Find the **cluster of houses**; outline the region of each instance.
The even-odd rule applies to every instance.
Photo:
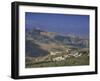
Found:
[[[63,54],[59,56],[52,58],[52,61],[62,61],[68,59],[66,58],[75,57],[76,58],[82,56],[82,53],[80,53],[76,51],[72,51],[71,49],[67,49],[66,52],[67,53],[63,55]],[[61,52],[52,52],[51,50],[50,54],[51,56],[63,53]]]
[[[46,61],[44,62],[49,61],[53,61],[51,62],[59,61],[63,61],[67,59],[67,58],[74,57],[76,58],[82,56],[84,54],[81,52],[79,52],[75,50],[67,49],[66,52],[65,50],[63,54],[63,51],[50,51],[50,54],[49,54],[45,56],[34,58],[34,62],[41,62]]]

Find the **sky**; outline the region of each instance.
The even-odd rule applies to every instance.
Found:
[[[89,35],[89,16],[87,15],[79,15],[65,14],[61,14],[45,13],[40,13],[26,12],[25,15],[25,27],[30,29],[33,28],[39,28],[46,31],[59,33],[67,35],[65,34],[75,34],[75,35],[88,37]]]

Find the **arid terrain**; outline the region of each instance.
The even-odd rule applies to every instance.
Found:
[[[77,35],[68,34],[66,35],[53,32],[43,31],[42,29],[38,28],[34,28],[30,30],[28,29],[26,29],[26,40],[25,44],[26,48],[25,67],[27,68],[42,67],[48,67],[65,66],[76,66],[85,65],[89,65],[89,39],[84,37],[76,36]]]

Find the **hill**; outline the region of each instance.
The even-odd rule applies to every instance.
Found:
[[[83,48],[88,48],[89,46],[89,40],[81,37],[81,38],[77,36],[73,35],[64,35],[53,32],[50,32],[44,31],[38,28],[34,28],[31,30],[26,29],[26,56],[40,56],[44,55],[43,56],[50,53],[50,51],[55,50],[62,50],[62,51],[67,49],[68,48],[72,49],[73,47],[73,49],[76,48],[78,49]]]

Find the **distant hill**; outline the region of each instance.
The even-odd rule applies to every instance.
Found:
[[[78,36],[72,35],[64,35],[53,32],[50,32],[42,30],[38,28],[34,28],[30,30],[28,29],[26,29],[26,56],[36,56],[34,57],[39,56],[44,56],[48,54],[49,54],[50,50],[56,49],[59,50],[64,50],[66,46],[67,47],[69,46],[71,47],[84,48],[88,48],[89,46],[89,39],[83,38]]]

